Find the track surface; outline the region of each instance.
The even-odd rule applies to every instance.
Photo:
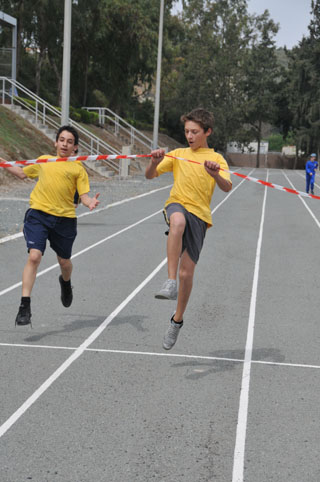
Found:
[[[320,279],[317,275],[320,232],[320,201],[304,199],[233,177],[234,189],[227,195],[216,189],[212,204],[214,227],[208,231],[195,276],[193,290],[177,345],[169,353],[162,350],[162,337],[176,303],[154,299],[154,293],[166,278],[165,226],[161,211],[169,192],[170,178],[163,177],[162,181],[152,185],[153,193],[107,207],[103,201],[100,212],[80,216],[73,260],[74,302],[69,309],[63,308],[59,297],[58,270],[54,253],[48,248],[42,261],[32,296],[33,328],[13,326],[19,302],[21,273],[26,259],[25,243],[22,236],[0,243],[1,276],[0,281],[1,324],[0,363],[0,447],[1,482],[152,482],[318,482],[320,478],[319,460],[320,334],[318,305]],[[242,173],[299,190],[304,190],[304,176],[297,171],[241,169]]]

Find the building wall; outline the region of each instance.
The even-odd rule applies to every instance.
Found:
[[[270,152],[266,154],[260,154],[260,168],[294,169],[295,158],[291,156],[289,157],[285,156],[280,153]],[[256,167],[256,163],[257,155],[250,153],[227,153],[226,158],[227,161],[230,166],[245,167]],[[298,169],[305,169],[305,162],[299,158],[296,167]]]

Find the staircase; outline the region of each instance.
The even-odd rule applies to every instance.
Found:
[[[82,107],[86,110],[98,113],[99,119],[99,125],[110,133],[122,143],[130,147],[136,152],[144,154],[150,153],[153,148],[153,140],[149,137],[134,127],[110,109],[105,107]],[[159,141],[157,147],[161,147],[167,150],[167,146],[162,145]]]

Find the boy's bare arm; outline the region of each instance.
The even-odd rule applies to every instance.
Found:
[[[27,177],[25,173],[23,172],[22,168],[16,165],[17,166],[13,166],[5,168],[8,172],[10,172],[16,176],[17,177],[21,179],[25,179]],[[6,162],[4,159],[0,158],[0,162]]]
[[[163,159],[165,155],[165,153],[164,149],[156,149],[158,150],[153,150],[151,153],[152,156],[150,161],[147,167],[145,172],[145,176],[147,179],[151,179],[157,176],[157,171],[156,169],[158,165]]]
[[[204,167],[207,172],[210,176],[214,178],[219,188],[225,192],[229,192],[232,188],[232,183],[228,180],[221,176],[219,172],[220,170],[220,164],[212,161],[205,161],[204,163]]]

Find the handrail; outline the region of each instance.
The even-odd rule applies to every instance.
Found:
[[[98,111],[99,115],[99,124],[104,125],[106,119],[114,124],[115,131],[115,135],[118,135],[120,129],[130,136],[131,144],[134,144],[135,140],[146,147],[151,150],[153,149],[153,141],[147,136],[133,126],[124,119],[110,109],[106,107],[81,107],[84,109],[91,111]],[[128,127],[120,125],[123,124]],[[157,146],[160,147],[160,145]]]
[[[0,86],[2,80],[2,92],[0,92],[2,99],[4,105],[9,98],[11,105],[17,105],[30,112],[34,115],[36,124],[53,128],[57,131],[61,125],[61,112],[53,106],[34,93],[17,81],[6,77],[0,76]],[[107,143],[75,121],[69,118],[69,125],[75,127],[80,134],[79,146],[86,152],[93,154],[121,154],[121,152]],[[118,173],[120,172],[119,164],[111,160],[107,160],[104,162]],[[18,91],[31,99],[36,105],[32,105],[27,99],[17,95]]]

